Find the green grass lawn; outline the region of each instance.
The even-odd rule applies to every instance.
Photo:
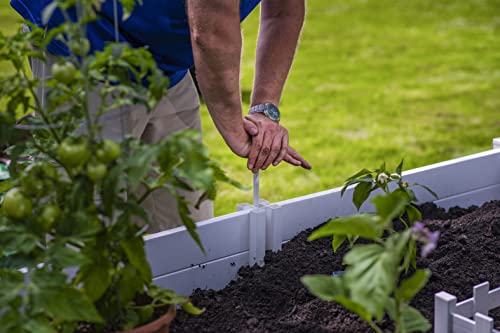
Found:
[[[344,179],[362,167],[374,167],[384,160],[390,165],[395,165],[401,158],[405,158],[405,169],[412,168],[489,149],[492,138],[500,136],[500,0],[455,1],[417,0],[413,1],[399,0],[309,0],[307,20],[297,56],[285,90],[281,106],[283,125],[289,129],[291,144],[311,162],[314,170],[308,171],[284,165],[261,172],[261,196],[273,202],[328,189],[341,185]],[[245,161],[234,156],[224,144],[209,118],[207,110],[203,110],[204,135],[206,144],[231,177],[249,185],[252,178]],[[258,24],[258,13],[254,12],[244,24],[245,48],[242,70],[242,84],[244,103],[247,110],[253,75],[255,46]],[[216,215],[234,211],[237,203],[251,201],[252,192],[242,192],[228,186],[221,186],[216,205]],[[17,19],[3,4],[0,13],[0,30],[10,31],[15,28]]]

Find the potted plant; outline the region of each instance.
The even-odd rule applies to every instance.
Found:
[[[197,244],[204,249],[196,233],[196,225],[189,216],[188,202],[182,197],[179,190],[203,190],[206,198],[213,199],[216,193],[215,182],[219,180],[239,185],[226,177],[200,142],[198,133],[188,132],[175,134],[154,144],[147,144],[129,136],[119,143],[102,138],[98,119],[102,114],[121,106],[141,103],[150,111],[166,92],[168,80],[157,67],[151,54],[144,48],[135,49],[125,44],[111,43],[100,52],[88,54],[88,42],[83,24],[96,19],[101,0],[79,1],[59,0],[51,3],[42,14],[45,24],[56,10],[68,18],[61,26],[45,30],[30,24],[30,32],[20,32],[10,37],[0,36],[0,61],[11,63],[15,71],[0,80],[0,146],[8,146],[10,179],[2,181],[0,192],[6,192],[0,210],[0,255],[3,259],[0,270],[0,332],[119,332],[163,332],[175,313],[175,305],[179,305],[192,314],[202,313],[188,299],[153,284],[151,271],[144,248],[143,234],[147,232],[148,215],[140,205],[149,193],[164,187],[178,200],[178,210],[184,224]],[[47,44],[55,40],[64,42],[72,53],[52,66],[53,78],[40,82],[30,78],[25,60],[27,56],[44,59]],[[97,90],[103,102],[93,114],[88,104],[88,96]],[[43,105],[36,91],[43,84],[47,89]],[[125,15],[132,10],[135,1],[122,1]]]

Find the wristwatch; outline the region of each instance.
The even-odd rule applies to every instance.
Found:
[[[278,108],[278,107],[271,103],[262,103],[264,104],[259,104],[251,107],[249,111],[249,114],[262,113],[267,117],[272,120],[278,123],[279,123],[280,119],[280,112]]]

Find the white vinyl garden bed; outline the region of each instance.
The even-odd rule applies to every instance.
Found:
[[[146,248],[156,284],[172,289],[181,294],[189,296],[194,289],[222,289],[237,276],[238,269],[245,265],[263,264],[265,250],[279,251],[283,242],[289,240],[302,231],[320,224],[332,217],[349,215],[356,212],[351,200],[353,188],[348,189],[344,197],[340,197],[340,187],[330,190],[316,193],[272,204],[265,204],[258,208],[251,208],[198,223],[198,232],[207,254],[203,254],[183,227],[178,228],[151,235],[146,237]],[[467,207],[471,205],[480,205],[488,201],[500,199],[500,148],[407,171],[402,174],[409,183],[416,182],[430,186],[439,195],[439,200],[435,200],[427,191],[415,188],[416,195],[421,202],[434,201],[437,205],[446,209],[453,206]],[[494,147],[500,147],[500,139],[494,139]],[[370,204],[364,204],[363,210],[371,210]]]

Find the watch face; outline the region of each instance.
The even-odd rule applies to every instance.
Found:
[[[280,113],[277,107],[271,104],[267,104],[267,111],[266,109],[269,118],[275,121],[279,121],[280,119]]]

